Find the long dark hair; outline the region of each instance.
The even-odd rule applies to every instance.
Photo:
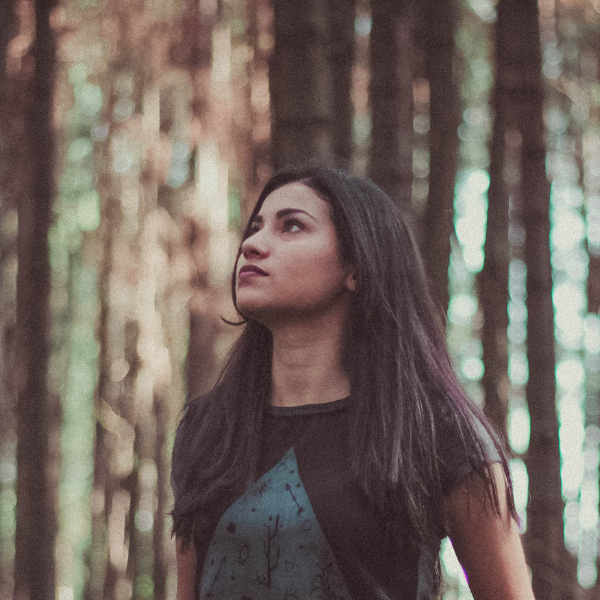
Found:
[[[473,469],[484,479],[492,507],[499,512],[498,490],[488,470],[489,462],[481,431],[491,439],[505,471],[509,510],[515,516],[514,505],[506,455],[499,439],[479,408],[468,399],[455,374],[445,344],[441,317],[433,302],[417,246],[398,208],[373,182],[340,171],[318,168],[286,171],[274,176],[265,186],[250,217],[244,236],[251,234],[249,228],[267,196],[276,189],[291,182],[302,182],[330,204],[330,213],[337,234],[340,258],[354,266],[357,278],[345,338],[343,365],[350,382],[350,458],[352,473],[376,509],[387,515],[394,535],[395,515],[404,515],[404,533],[416,543],[442,538],[443,462],[439,446],[440,428],[452,426]],[[173,513],[175,534],[189,542],[194,525],[218,497],[241,483],[256,480],[264,409],[270,398],[272,349],[272,336],[266,327],[241,315],[244,328],[234,346],[215,386],[206,396],[189,403],[179,429],[173,457],[173,478],[177,493]],[[235,305],[235,267],[232,278],[232,294]]]

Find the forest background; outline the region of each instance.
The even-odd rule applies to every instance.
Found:
[[[538,600],[599,599],[598,544],[600,366],[600,0],[211,0],[2,0],[0,14],[0,598],[113,600],[175,598],[175,561],[170,529],[169,457],[177,418],[185,399],[208,389],[237,331],[220,320],[235,317],[227,289],[242,226],[263,184],[275,169],[314,160],[371,176],[397,202],[415,227],[438,304],[447,314],[447,338],[456,368],[469,394],[482,406],[507,440],[522,533]],[[464,577],[447,541],[442,549],[446,600],[470,597]]]

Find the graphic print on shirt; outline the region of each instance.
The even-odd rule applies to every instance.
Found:
[[[319,524],[299,475],[295,453],[292,447],[276,466],[262,476],[251,489],[232,504],[220,519],[210,544],[203,569],[200,596],[200,600],[302,600],[306,599],[325,600],[352,600],[341,573]]]

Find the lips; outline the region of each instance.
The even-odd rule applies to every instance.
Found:
[[[239,277],[246,276],[244,277],[253,276],[258,276],[256,275],[266,276],[269,274],[255,265],[244,265],[239,272]]]

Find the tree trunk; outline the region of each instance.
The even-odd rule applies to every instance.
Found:
[[[14,208],[8,200],[12,194],[8,193],[15,186],[11,184],[15,171],[14,159],[18,156],[11,144],[16,137],[14,133],[15,123],[19,121],[15,114],[18,107],[15,96],[15,88],[18,82],[16,74],[7,70],[7,54],[10,41],[19,33],[15,12],[17,0],[5,0],[0,5],[0,44],[0,114],[4,116],[0,121],[0,188],[3,192],[0,204],[0,217],[3,217],[8,208]],[[4,247],[0,244],[0,253]]]
[[[352,161],[352,151],[353,147],[352,132],[353,110],[351,95],[351,85],[354,54],[354,27],[356,0],[328,0],[328,18],[330,42],[330,61],[332,80],[333,108],[333,150],[336,164],[350,169]]]
[[[0,224],[0,291],[0,386],[0,462],[13,466],[15,459],[11,441],[16,438],[16,395],[14,375],[16,356],[15,348],[16,302],[15,268],[17,263],[17,207],[18,187],[26,182],[26,177],[14,177],[19,172],[22,149],[21,137],[17,129],[23,125],[22,78],[6,70],[8,44],[18,32],[17,21],[15,15],[16,0],[8,0],[0,4],[0,58],[0,142]],[[13,591],[13,563],[12,552],[0,552],[0,597],[11,598]],[[11,479],[3,484],[4,494],[14,491],[15,481]]]
[[[49,252],[47,241],[54,188],[53,166],[54,138],[52,127],[53,89],[55,66],[55,41],[49,20],[52,1],[36,0],[35,5],[36,36],[31,52],[35,65],[28,101],[25,134],[30,169],[19,175],[31,182],[28,190],[21,198],[18,215],[19,221],[17,244],[18,260],[16,337],[17,341],[17,432],[18,436],[17,455],[17,517],[14,596],[19,599],[43,600],[54,597],[54,543],[56,532],[55,502],[49,466],[49,435],[54,420],[51,400],[47,386],[47,376],[49,352],[49,309],[50,275]]]
[[[457,130],[460,118],[459,93],[453,67],[454,53],[454,35],[457,18],[457,6],[455,0],[429,0],[427,6],[428,33],[426,47],[426,71],[429,82],[430,100],[430,164],[428,201],[422,225],[423,238],[426,242],[422,246],[427,272],[431,281],[434,298],[440,309],[446,314],[449,300],[448,287],[448,271],[450,251],[450,240],[453,230],[453,210],[455,179],[457,167],[458,139]]]
[[[271,149],[272,163],[275,170],[286,167],[301,166],[310,163],[332,164],[334,160],[334,142],[332,133],[333,111],[333,98],[331,69],[328,46],[327,7],[326,0],[274,0],[274,25],[275,43],[270,64],[270,90],[272,117],[272,145]]]
[[[372,4],[372,23],[370,49],[371,60],[370,99],[372,110],[372,134],[369,176],[376,183],[402,208],[411,211],[413,171],[412,166],[413,138],[413,75],[412,0],[374,0]]]
[[[481,336],[483,350],[484,374],[482,379],[485,413],[507,440],[508,393],[509,389],[508,368],[508,315],[507,311],[509,296],[508,280],[510,249],[508,236],[509,214],[509,192],[504,176],[507,160],[506,144],[507,132],[516,119],[510,108],[515,109],[512,88],[503,85],[507,78],[507,73],[511,66],[511,57],[504,52],[507,23],[501,11],[496,26],[496,84],[493,97],[494,121],[490,152],[490,183],[488,193],[488,207],[485,246],[485,262],[478,279],[478,293],[483,315],[483,324]]]
[[[545,134],[543,117],[544,101],[541,76],[541,59],[538,8],[536,0],[500,0],[498,7],[498,21],[506,19],[507,33],[504,49],[513,61],[514,69],[500,84],[511,88],[520,99],[518,122],[522,138],[520,198],[525,232],[525,261],[527,268],[527,307],[528,313],[527,336],[529,375],[526,391],[531,420],[531,436],[526,462],[529,475],[530,503],[528,507],[528,526],[526,541],[528,560],[532,570],[534,595],[538,598],[561,600],[572,597],[574,590],[567,573],[567,553],[564,546],[563,529],[563,502],[561,493],[560,460],[555,394],[554,314],[552,300],[552,270],[550,256],[550,222],[549,215],[550,189],[545,170]]]
[[[244,183],[241,198],[241,220],[244,225],[250,214],[258,194],[272,173],[270,144],[271,124],[269,93],[269,68],[270,42],[273,38],[273,11],[270,0],[248,0],[245,4],[245,40],[251,51],[251,55],[246,64],[247,83],[244,87],[244,98],[247,116],[247,125],[238,147],[243,147],[243,159],[239,161],[242,167]]]
[[[113,264],[115,241],[121,219],[119,201],[110,197],[105,203],[102,219],[102,234],[103,238],[102,263],[99,279],[100,310],[97,331],[100,353],[98,361],[99,378],[95,396],[96,425],[95,429],[93,483],[91,502],[92,516],[91,547],[88,567],[89,571],[85,596],[86,600],[101,600],[103,596],[104,584],[106,577],[108,554],[108,539],[107,518],[110,508],[107,504],[106,491],[109,485],[110,472],[109,445],[109,433],[102,419],[98,418],[106,409],[106,404],[112,404],[117,394],[117,385],[111,381],[109,375],[114,356],[110,346],[112,342],[110,334],[111,315],[110,310],[110,280]]]
[[[529,376],[526,391],[531,420],[531,436],[526,462],[528,468],[530,500],[528,511],[527,551],[532,573],[535,597],[561,600],[568,597],[563,577],[566,556],[563,537],[563,502],[561,494],[560,461],[555,395],[554,315],[552,301],[552,277],[549,241],[549,186],[545,176],[545,153],[540,95],[539,115],[530,114],[532,125],[523,131],[521,196],[523,200],[523,217],[526,231],[525,260],[527,267],[527,299],[528,321],[527,325]]]
[[[156,509],[154,515],[153,546],[154,561],[153,566],[154,600],[166,600],[167,594],[167,563],[165,543],[166,517],[168,513],[167,500],[167,489],[169,484],[170,462],[167,457],[167,431],[169,426],[167,406],[168,396],[160,394],[155,395],[153,410],[154,408],[155,435],[154,458],[157,470],[157,496]]]
[[[197,0],[186,0],[184,12],[179,23],[180,35],[179,39],[171,45],[170,54],[171,65],[185,69],[189,72],[192,79],[193,95],[191,106],[193,118],[198,119],[204,127],[208,125],[206,121],[209,109],[210,83],[210,74],[212,55],[212,34],[216,16],[212,3],[203,1],[201,6]],[[169,125],[163,125],[164,129],[169,130]]]
[[[199,255],[192,287],[195,291],[189,301],[189,334],[185,366],[185,384],[187,400],[191,400],[199,394],[207,391],[215,369],[214,346],[219,326],[218,320],[208,299],[210,295],[210,239],[212,231],[194,215],[188,216],[181,223],[186,247],[183,252],[189,251],[193,262],[195,251]],[[181,63],[189,74],[192,82],[192,118],[200,127],[192,127],[201,132],[191,140],[196,152],[205,144],[219,140],[223,137],[223,132],[216,131],[215,123],[219,121],[220,106],[216,107],[211,94],[211,65],[213,57],[212,36],[219,17],[216,11],[202,10],[194,0],[187,0],[181,47],[193,49]],[[263,12],[252,12],[253,19],[248,35],[257,50],[259,46],[258,22]],[[259,163],[253,154],[252,161],[250,185],[258,178]],[[263,146],[263,163],[266,158],[267,150]],[[251,118],[256,115],[250,106]],[[263,64],[262,69],[266,70],[266,57]],[[206,213],[201,216],[206,222]],[[250,87],[254,83],[251,75]]]

